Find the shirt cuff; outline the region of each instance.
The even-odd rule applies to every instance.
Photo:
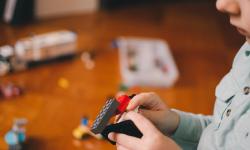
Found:
[[[180,121],[178,127],[175,132],[172,136],[173,139],[183,140],[184,141],[194,143],[198,143],[200,138],[201,132],[202,134],[202,129],[200,120],[198,115],[196,115],[189,113],[183,112],[178,110],[172,109],[172,111],[175,111],[180,117]]]

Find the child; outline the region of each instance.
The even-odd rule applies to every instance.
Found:
[[[234,60],[232,68],[229,73],[225,76],[216,88],[216,101],[213,116],[207,116],[197,115],[170,109],[166,106],[156,94],[152,93],[143,93],[134,97],[127,109],[132,110],[141,105],[147,109],[141,109],[140,113],[128,112],[124,117],[132,120],[143,134],[143,138],[139,139],[122,134],[109,133],[109,138],[115,140],[117,143],[117,149],[122,150],[161,150],[165,149],[174,150],[183,148],[186,149],[212,150],[214,149],[231,150],[250,149],[250,44],[250,0],[217,0],[216,5],[217,9],[222,12],[228,13],[230,17],[230,23],[237,28],[240,33],[246,37],[247,42],[240,49]]]

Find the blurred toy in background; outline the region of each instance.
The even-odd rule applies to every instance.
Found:
[[[131,37],[121,37],[112,42],[112,47],[119,49],[120,70],[123,81],[124,84],[129,87],[136,86],[141,86],[162,87],[169,87],[173,85],[178,78],[179,73],[167,42],[160,39],[137,38]]]
[[[25,143],[26,139],[25,131],[26,131],[24,126],[27,124],[27,119],[23,118],[19,119],[14,120],[14,122],[11,130],[6,133],[4,138],[6,143],[8,144],[9,148],[9,150],[22,150],[23,144]]]
[[[119,87],[119,91],[121,91],[125,92],[129,90],[129,87],[122,83],[121,83]]]
[[[115,96],[117,98],[122,95],[128,94],[131,93],[129,94],[139,93],[143,92],[143,89],[141,87],[137,86],[132,86],[128,87],[126,84],[122,83],[120,83],[119,87],[118,85],[118,90]]]
[[[83,52],[81,56],[81,59],[82,61],[85,65],[86,69],[91,70],[95,67],[95,60],[94,62],[95,52],[94,51],[90,51],[88,52]]]
[[[62,77],[58,79],[58,86],[64,89],[67,89],[69,86],[69,82],[66,78]]]
[[[128,68],[131,72],[135,72],[139,69],[138,68],[136,61],[136,57],[137,53],[136,55],[136,49],[133,47],[128,47],[127,57],[128,59]]]
[[[2,97],[8,99],[18,96],[22,94],[22,89],[18,86],[17,86],[12,83],[8,83],[6,84],[0,84],[0,98]]]
[[[81,120],[81,124],[75,129],[73,130],[73,134],[74,138],[79,139],[77,140],[81,140],[87,137],[91,136],[95,138],[100,140],[101,138],[102,140],[102,135],[100,134],[94,134],[91,132],[91,128],[92,124],[90,120],[86,117],[83,117]]]
[[[28,68],[37,66],[43,64],[45,64],[56,61],[59,61],[72,58],[76,55],[77,51],[77,34],[74,32],[66,30],[62,30],[60,31],[37,35],[33,35],[30,37],[18,40],[15,45],[14,48],[10,46],[4,46],[0,47],[0,75],[4,75],[9,72],[13,72],[27,69]]]
[[[118,90],[115,96],[117,98],[122,95],[125,95],[126,93],[129,89],[129,87],[122,83],[121,83],[118,88]]]
[[[0,47],[0,76],[6,75],[9,71],[10,73],[11,67],[9,61],[10,57],[13,56],[13,47],[12,47],[8,45]]]

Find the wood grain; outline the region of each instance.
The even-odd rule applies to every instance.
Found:
[[[174,87],[168,89],[162,88],[141,88],[140,91],[154,91],[160,95],[166,102],[171,107],[196,113],[211,114],[213,110],[214,100],[215,99],[214,92],[216,86],[220,80],[229,70],[234,56],[240,46],[244,42],[244,38],[240,37],[228,23],[226,16],[219,14],[215,9],[214,3],[201,2],[196,4],[184,3],[171,3],[162,5],[148,6],[141,6],[124,9],[109,11],[102,11],[92,14],[71,16],[41,21],[37,21],[32,24],[24,26],[13,27],[3,24],[0,25],[0,45],[8,44],[12,44],[18,39],[29,35],[35,33],[37,34],[62,29],[71,29],[77,32],[79,36],[79,47],[81,51],[90,50],[95,50],[97,55],[95,59],[96,67],[92,70],[87,70],[84,66],[79,57],[71,61],[56,63],[2,77],[0,79],[0,83],[13,82],[24,88],[25,92],[23,96],[8,100],[0,100],[0,150],[8,148],[3,140],[3,136],[11,127],[13,119],[17,117],[26,117],[29,121],[27,128],[27,135],[29,139],[25,148],[35,150],[45,150],[100,149],[107,150],[116,148],[107,142],[91,139],[80,142],[74,141],[72,134],[73,129],[77,127],[82,116],[86,115],[94,119],[107,96],[115,94],[121,81],[120,77],[118,61],[118,53],[110,48],[110,44],[113,39],[119,36],[136,36],[161,38],[167,41],[171,48],[180,72],[180,78]],[[69,89],[60,88],[57,83],[60,77],[66,78],[69,82]]]

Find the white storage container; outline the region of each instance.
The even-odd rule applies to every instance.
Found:
[[[142,86],[163,87],[169,87],[173,85],[178,78],[179,73],[168,45],[165,41],[158,39],[137,38],[131,37],[119,37],[116,41],[119,50],[120,66],[121,75],[123,80],[123,83],[128,86]]]

